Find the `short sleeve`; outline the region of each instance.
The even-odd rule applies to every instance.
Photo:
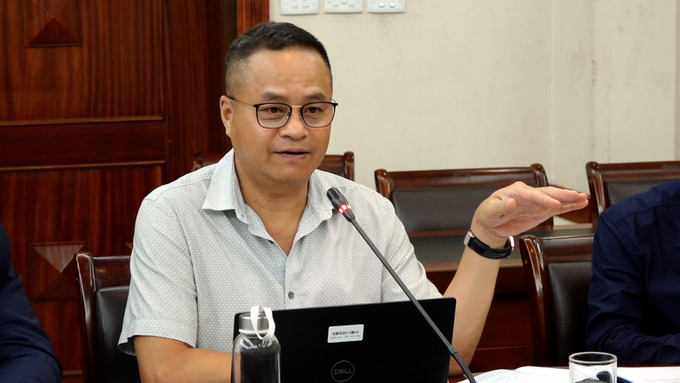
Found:
[[[119,348],[128,353],[134,353],[132,338],[136,336],[153,336],[174,339],[195,347],[197,335],[197,294],[193,273],[191,257],[183,229],[175,211],[164,204],[162,198],[152,199],[147,198],[142,203],[137,217],[131,262],[131,281],[122,332],[119,341]]]

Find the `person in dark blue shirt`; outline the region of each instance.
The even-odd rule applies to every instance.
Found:
[[[16,274],[11,263],[9,237],[0,224],[0,382],[7,383],[21,382],[26,383],[40,382],[45,383],[62,382],[61,368],[55,356],[51,343],[39,323],[32,310],[31,305],[24,291],[21,277]]]
[[[593,243],[592,262],[593,275],[589,295],[589,316],[586,334],[586,345],[590,349],[608,352],[618,355],[618,365],[680,365],[680,180],[655,187],[644,193],[633,196],[617,203],[605,211],[600,219]]]

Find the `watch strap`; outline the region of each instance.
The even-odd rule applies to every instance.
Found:
[[[506,243],[506,247],[499,249],[495,249],[490,247],[475,236],[471,230],[468,230],[463,243],[478,254],[486,258],[493,259],[501,259],[508,258],[511,254],[514,248],[514,239],[512,236],[508,237],[508,241]]]

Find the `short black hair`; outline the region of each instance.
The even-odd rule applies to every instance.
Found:
[[[244,32],[235,39],[230,46],[226,55],[225,64],[225,84],[227,95],[236,85],[238,73],[237,67],[245,63],[250,56],[262,49],[277,51],[283,50],[287,48],[296,47],[314,50],[319,53],[327,67],[331,80],[332,87],[332,75],[330,62],[325,48],[321,42],[314,36],[305,30],[293,24],[286,22],[267,22],[258,25]]]

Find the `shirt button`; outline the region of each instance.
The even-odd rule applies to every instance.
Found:
[[[293,299],[295,294],[293,294],[295,293],[291,291],[288,293],[288,297],[291,299]]]

